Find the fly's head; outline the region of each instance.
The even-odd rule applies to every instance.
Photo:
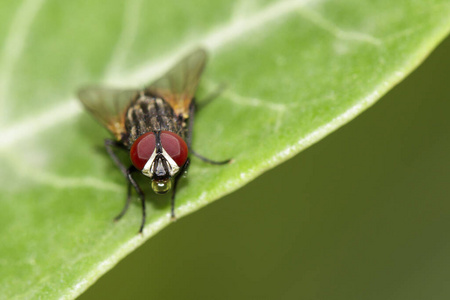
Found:
[[[142,171],[143,174],[152,180],[152,188],[155,193],[163,194],[170,190],[172,186],[172,180],[186,162],[188,154],[188,147],[182,138],[173,132],[167,131],[148,132],[140,137],[133,143],[130,152],[130,156],[133,163],[136,168]]]

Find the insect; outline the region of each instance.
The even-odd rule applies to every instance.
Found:
[[[115,220],[119,220],[126,212],[131,201],[132,186],[136,191],[142,204],[142,220],[139,232],[142,233],[146,218],[145,195],[132,174],[139,171],[150,179],[153,191],[158,194],[163,194],[172,189],[171,206],[171,218],[175,220],[175,195],[178,181],[187,170],[190,162],[189,155],[191,153],[206,162],[213,164],[226,164],[231,160],[219,161],[213,161],[198,154],[191,149],[192,131],[196,106],[194,96],[202,73],[205,66],[207,55],[203,49],[197,49],[185,57],[163,76],[148,86],[139,90],[135,89],[125,90],[97,86],[81,89],[78,94],[79,98],[86,109],[103,125],[112,133],[115,139],[105,139],[105,146],[108,154],[121,171],[128,181],[127,197],[125,206]],[[129,152],[132,164],[128,168],[118,157],[113,149],[121,149]]]

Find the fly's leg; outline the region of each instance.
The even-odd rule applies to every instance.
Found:
[[[171,200],[171,220],[174,221],[176,220],[175,213],[175,197],[177,184],[180,178],[187,172],[190,162],[190,161],[188,158],[181,170],[174,180],[173,190]]]
[[[111,158],[127,179],[128,179],[128,174],[128,170],[121,161],[116,154],[113,149],[113,147],[124,149],[124,145],[116,141],[109,139],[105,139],[104,143],[107,151]],[[120,213],[120,214],[115,217],[113,221],[118,221],[126,212],[129,206],[129,204],[131,200],[131,182],[128,180],[128,184],[127,199],[124,207]]]
[[[129,205],[131,201],[131,189],[132,185],[130,181],[128,179],[127,195],[127,199],[125,205],[120,213],[114,218],[114,222],[116,222],[122,218],[125,214],[127,211],[129,207]]]
[[[122,149],[126,149],[122,143],[109,139],[105,139],[105,147],[107,151],[111,158],[127,179],[128,181],[128,185],[127,200],[125,205],[121,212],[114,220],[116,221],[120,219],[126,212],[128,208],[131,201],[131,186],[134,187],[141,201],[142,209],[142,220],[140,228],[139,233],[142,233],[146,218],[145,200],[145,196],[143,192],[137,183],[132,176],[133,171],[134,172],[138,170],[133,166],[126,168],[125,166],[114,152],[113,147]]]
[[[193,99],[190,105],[189,110],[189,120],[187,136],[187,143],[189,151],[195,156],[202,160],[202,161],[215,165],[221,165],[230,163],[234,160],[230,159],[222,161],[217,161],[209,159],[199,154],[192,150],[192,145],[191,147],[192,139],[192,133],[194,121],[194,117],[196,108],[195,99]]]
[[[133,166],[131,166],[131,167],[127,169],[127,178],[131,184],[135,189],[141,201],[142,211],[142,218],[141,225],[139,231],[142,235],[143,230],[146,220],[146,210],[145,199],[145,195],[142,190],[132,176],[132,173],[137,171],[137,169]]]
[[[234,160],[231,159],[229,159],[222,161],[216,161],[212,160],[200,155],[191,149],[190,148],[190,152],[195,156],[201,160],[210,164],[215,165],[222,165],[230,163]]]

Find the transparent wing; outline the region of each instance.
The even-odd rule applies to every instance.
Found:
[[[79,90],[78,97],[84,106],[95,118],[120,140],[125,130],[125,115],[126,111],[138,92],[137,90],[126,90],[116,89],[98,86],[91,86]]]
[[[176,114],[182,114],[187,116],[189,112],[189,107],[195,93],[202,73],[206,63],[207,55],[204,49],[197,49],[185,57],[162,77],[146,88],[147,91],[154,95],[162,98],[170,104],[174,110]]]

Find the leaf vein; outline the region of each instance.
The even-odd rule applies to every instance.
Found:
[[[337,25],[329,21],[322,16],[318,13],[307,9],[299,10],[299,14],[304,18],[310,21],[317,26],[322,29],[328,32],[332,35],[339,39],[344,40],[352,40],[371,44],[378,47],[382,44],[381,40],[377,38],[366,33],[355,31],[351,31],[345,30],[341,28]]]
[[[128,54],[129,54],[131,47],[135,40],[138,31],[139,19],[139,11],[143,0],[132,0],[127,2],[126,1],[127,5],[124,11],[122,26],[122,30],[120,34],[109,64],[107,65],[105,75],[106,80],[113,78],[119,74]]]
[[[22,53],[28,36],[32,28],[32,24],[38,12],[43,5],[45,0],[24,0],[18,9],[14,17],[4,43],[1,59],[0,78],[0,110],[2,113],[2,119],[5,120],[7,115],[6,101],[9,96],[9,87],[11,83],[15,66]]]

